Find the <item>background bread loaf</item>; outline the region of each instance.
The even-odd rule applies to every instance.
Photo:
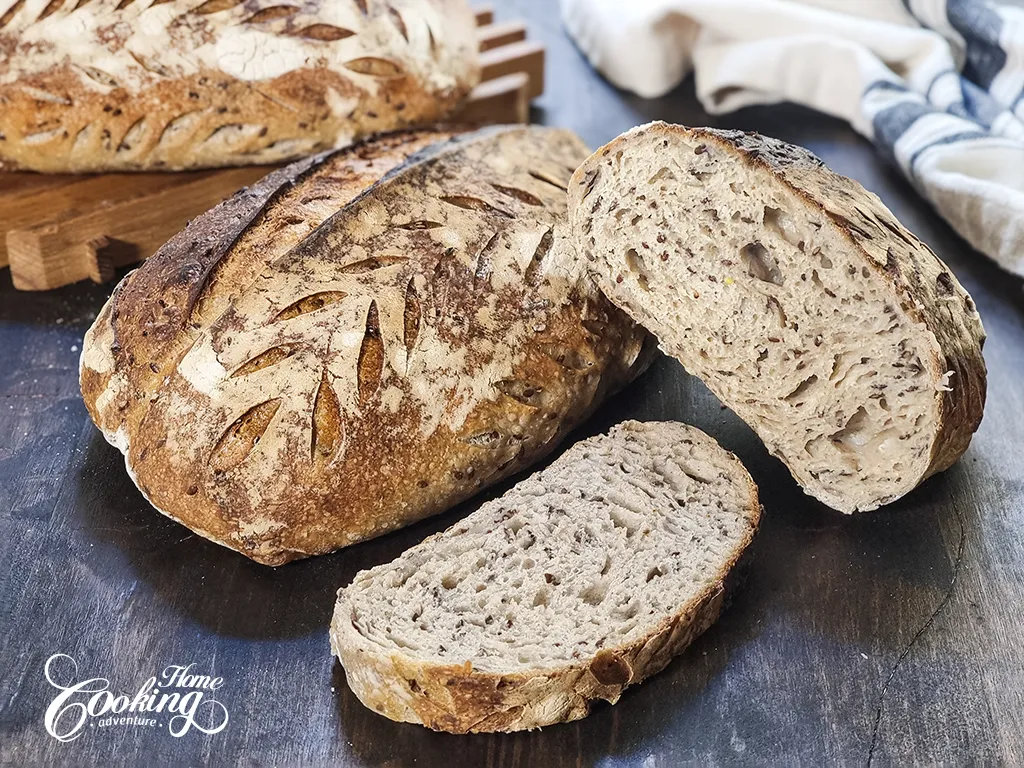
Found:
[[[575,243],[607,296],[660,338],[660,343],[756,431],[771,452],[785,462],[807,493],[844,512],[873,509],[905,494],[929,476],[950,466],[966,449],[981,420],[986,394],[986,371],[981,349],[985,334],[974,303],[947,267],[872,194],[855,181],[834,173],[805,149],[755,134],[653,123],[630,131],[597,152],[576,171],[569,193]]]
[[[368,134],[438,119],[450,113],[479,79],[474,17],[465,0],[316,0],[288,5],[272,0],[0,0],[0,169],[54,172],[193,168],[279,162],[342,146]]]
[[[86,337],[82,359],[82,390],[93,419],[125,455],[129,470],[152,505],[199,533],[269,565],[329,551],[439,512],[542,457],[605,396],[625,384],[645,364],[645,334],[577,275],[564,253],[565,184],[587,150],[571,132],[536,127],[488,129],[420,149],[446,136],[423,132],[392,136],[285,168],[198,219],[119,285]]]

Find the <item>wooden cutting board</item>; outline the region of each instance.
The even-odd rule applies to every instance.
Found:
[[[102,282],[113,278],[116,268],[147,258],[190,220],[279,166],[251,166],[221,170],[168,173],[78,175],[0,174],[0,268],[9,264],[14,286],[21,290],[48,290],[86,279]],[[470,95],[465,109],[453,120],[483,124],[528,122],[530,102],[544,90],[544,47],[526,39],[526,25],[519,22],[494,23],[492,9],[484,7],[477,9],[478,37],[483,79]]]

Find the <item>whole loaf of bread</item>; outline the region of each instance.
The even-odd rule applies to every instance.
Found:
[[[346,145],[368,134],[436,120],[451,113],[479,80],[474,16],[465,0],[313,0],[287,4],[270,0],[0,0],[0,170],[83,172],[119,170],[172,170],[279,162]]]
[[[153,506],[202,535],[269,565],[321,553],[378,535],[445,509],[544,456],[605,397],[629,381],[649,360],[648,336],[576,273],[565,253],[566,183],[588,150],[571,132],[537,127],[499,128],[457,136],[428,132],[398,134],[291,165],[200,217],[119,285],[88,333],[83,347],[81,385],[91,415],[108,439],[124,452],[129,472]]]

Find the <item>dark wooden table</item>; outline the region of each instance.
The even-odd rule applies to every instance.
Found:
[[[842,124],[793,107],[751,109],[720,119],[702,112],[688,84],[661,100],[644,101],[621,94],[593,74],[560,29],[552,0],[512,0],[499,4],[499,18],[525,17],[548,48],[548,87],[535,119],[576,129],[592,146],[650,118],[753,129],[804,145],[875,192],[950,265],[974,297],[988,329],[989,401],[985,419],[969,451],[956,466],[884,511],[846,518],[808,499],[744,425],[673,361],[664,359],[580,430],[580,436],[599,432],[623,418],[684,420],[705,429],[743,459],[761,488],[766,515],[746,585],[726,615],[664,673],[580,722],[517,735],[455,737],[392,723],[364,709],[353,697],[329,651],[326,631],[336,590],[358,570],[386,560],[475,507],[475,502],[427,523],[342,552],[271,570],[205,541],[150,509],[127,477],[120,456],[91,425],[77,390],[80,339],[112,287],[82,284],[48,294],[18,294],[0,272],[0,763],[16,765],[469,765],[476,766],[746,764],[1024,763],[1024,298],[1021,281],[1000,271],[956,236],[870,148]],[[44,662],[58,652],[76,659],[79,679],[107,677],[113,690],[132,692],[169,665],[195,665],[191,671],[224,678],[216,694],[231,718],[220,734],[171,736],[165,727],[94,726],[70,743],[57,742],[44,728],[44,712],[58,691],[44,677]]]

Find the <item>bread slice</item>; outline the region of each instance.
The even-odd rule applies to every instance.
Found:
[[[570,214],[575,242],[603,292],[657,336],[664,350],[675,356],[757,432],[772,453],[786,463],[806,492],[844,513],[874,509],[909,492],[930,475],[949,467],[966,449],[982,417],[986,388],[982,324],[974,303],[945,265],[878,200],[854,181],[834,173],[806,150],[755,134],[652,123],[630,131],[598,151],[577,169],[570,186]]]
[[[624,689],[656,673],[715,621],[722,609],[730,573],[753,538],[761,515],[756,488],[740,462],[697,429],[677,423],[625,422],[606,434],[576,444],[546,469],[531,476],[445,532],[429,538],[390,563],[357,574],[352,584],[340,592],[331,629],[332,648],[343,664],[350,687],[366,706],[392,719],[457,733],[524,730],[585,717],[595,700],[617,701]]]

